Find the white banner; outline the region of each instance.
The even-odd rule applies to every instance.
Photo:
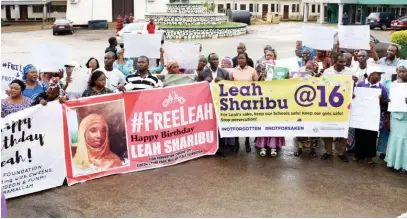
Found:
[[[199,54],[200,56],[199,49],[200,44],[190,43],[165,42],[164,46],[165,56],[164,60],[168,63],[170,61],[176,61],[178,62],[181,69],[196,69],[198,65],[199,61]]]
[[[1,155],[2,161],[1,165],[2,183],[2,192],[5,194],[6,198],[10,198],[61,186],[66,176],[63,129],[61,104],[57,101],[54,101],[45,106],[40,105],[26,109],[3,118],[1,123],[2,127],[2,146]]]
[[[1,80],[1,96],[3,100],[5,98],[9,95],[6,95],[6,92],[9,88],[9,84],[15,79],[22,79],[23,65],[7,61],[2,61]]]

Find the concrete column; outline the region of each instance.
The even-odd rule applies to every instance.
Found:
[[[303,22],[308,22],[309,10],[309,4],[308,3],[304,3],[304,10],[303,15],[304,13],[304,18]]]
[[[320,4],[320,24],[323,24],[325,21],[325,9],[324,4],[322,1]]]
[[[343,8],[344,4],[340,3],[337,5],[339,5],[338,16],[338,26],[341,25],[342,25],[343,13]]]
[[[43,9],[43,21],[45,21],[47,17],[47,8],[46,4],[44,4]]]

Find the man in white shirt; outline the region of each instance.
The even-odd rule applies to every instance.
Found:
[[[123,73],[119,70],[113,67],[113,64],[115,60],[115,54],[112,52],[107,52],[104,58],[104,62],[105,66],[103,68],[97,69],[105,73],[106,79],[106,88],[108,88],[115,92],[117,91],[119,87],[124,86],[125,80]]]
[[[358,82],[365,80],[367,77],[367,65],[368,55],[366,51],[364,50],[360,50],[357,55],[358,57],[358,62],[359,64],[353,68],[352,69],[353,72],[356,77]]]
[[[353,75],[353,72],[349,70],[346,66],[346,61],[345,54],[341,53],[334,56],[334,65],[331,67],[325,70],[323,74],[325,76],[346,75]],[[345,138],[336,138],[337,142],[336,145],[336,149],[338,152],[338,157],[344,162],[348,162],[348,159],[346,155],[346,149],[347,139]],[[331,137],[326,137],[322,138],[324,142],[325,152],[321,157],[322,160],[328,159],[328,158],[332,157],[333,153],[333,138]]]

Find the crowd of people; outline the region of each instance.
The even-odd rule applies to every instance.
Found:
[[[31,64],[24,67],[22,80],[16,79],[11,82],[8,92],[9,96],[2,100],[2,117],[39,104],[46,105],[48,102],[58,100],[62,103],[69,100],[112,93],[163,87],[163,82],[156,76],[166,70],[167,74],[195,74],[197,82],[205,81],[209,83],[216,83],[222,80],[241,81],[263,81],[267,80],[266,64],[274,65],[277,59],[277,51],[269,45],[264,47],[264,55],[258,58],[255,62],[247,55],[245,43],[238,43],[236,57],[220,57],[215,53],[211,53],[207,56],[201,55],[196,69],[181,69],[177,61],[172,60],[164,65],[164,49],[160,49],[160,59],[158,65],[152,68],[149,57],[143,56],[133,59],[124,58],[124,48],[118,48],[115,37],[109,39],[109,46],[105,51],[103,66],[100,66],[99,61],[92,57],[86,62],[86,72],[76,61],[65,65],[65,69],[57,72],[38,72],[37,68]],[[317,157],[317,148],[322,139],[325,149],[320,159],[326,160],[333,156],[333,143],[339,158],[344,162],[348,162],[347,151],[354,151],[353,161],[365,159],[371,164],[378,151],[386,162],[388,167],[398,170],[407,170],[407,113],[397,112],[387,112],[387,106],[390,101],[389,96],[391,83],[407,83],[407,61],[398,58],[399,48],[396,44],[389,46],[386,56],[379,58],[375,52],[374,43],[371,43],[370,59],[366,50],[356,50],[353,54],[341,52],[339,42],[336,51],[322,51],[306,47],[302,47],[302,56],[298,62],[299,68],[309,73],[313,77],[337,75],[351,75],[355,83],[355,87],[363,87],[381,90],[380,102],[381,110],[380,132],[357,129],[349,131],[355,134],[354,142],[350,144],[345,138],[332,138],[298,137],[294,139],[297,149],[294,156],[300,156],[306,148],[310,150],[310,156]],[[285,137],[255,137],[255,147],[259,148],[260,156],[277,156],[279,152],[286,144]],[[218,155],[225,156],[228,147],[235,151],[239,149],[239,137],[234,138],[220,138]],[[370,67],[371,63],[378,65],[392,66],[396,67],[397,76],[395,80],[381,80],[381,76],[384,72],[380,68]],[[247,152],[251,151],[250,139],[245,137],[245,148]],[[287,80],[292,77],[288,75],[279,80]]]

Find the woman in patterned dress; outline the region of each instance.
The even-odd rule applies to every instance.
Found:
[[[7,99],[2,99],[1,105],[2,109],[2,117],[4,117],[8,115],[25,109],[30,107],[33,101],[29,98],[22,95],[22,92],[25,90],[26,86],[24,82],[20,80],[16,79],[10,83],[9,97],[5,98]]]

